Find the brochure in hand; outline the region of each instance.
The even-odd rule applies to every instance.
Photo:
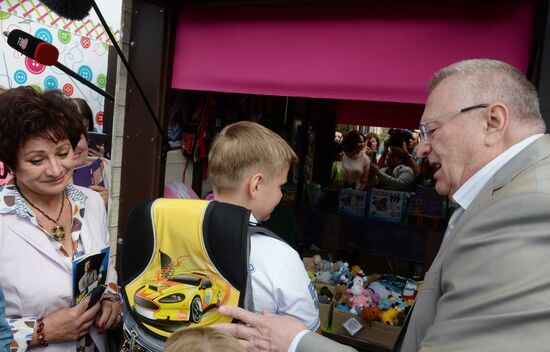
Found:
[[[88,188],[92,185],[96,185],[103,186],[104,184],[103,179],[101,179],[96,183],[94,179],[94,174],[96,171],[101,169],[101,160],[98,158],[88,165],[77,168],[75,168],[73,175],[73,184],[84,187]],[[99,174],[101,178],[101,173],[99,170]]]
[[[109,247],[105,247],[99,252],[79,257],[72,262],[73,276],[73,303],[76,304],[86,297],[87,294],[93,291],[96,287],[105,285],[109,261]]]

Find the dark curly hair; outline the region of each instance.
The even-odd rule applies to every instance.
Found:
[[[362,133],[356,130],[352,130],[348,132],[343,136],[342,144],[344,152],[348,152],[352,151],[356,149],[358,144],[363,140],[364,142],[364,137]]]
[[[24,86],[6,90],[0,96],[0,158],[10,170],[16,171],[18,151],[32,138],[45,138],[55,143],[68,138],[73,148],[75,148],[84,129],[81,119],[73,118],[79,114],[75,106],[66,98],[61,91],[52,90],[41,93],[28,86]]]

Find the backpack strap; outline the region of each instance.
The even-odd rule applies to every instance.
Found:
[[[238,305],[248,310],[249,305],[244,303],[249,301],[246,297],[251,296],[252,287],[250,286],[249,271],[250,239],[247,232],[250,215],[250,211],[242,207],[231,204],[212,201],[205,212],[203,226],[203,231],[205,247],[210,259],[214,265],[220,272],[235,288],[241,292]],[[236,260],[236,258],[242,258],[242,260]]]
[[[155,200],[151,200],[137,205],[130,211],[122,247],[121,266],[121,283],[124,286],[139,276],[147,267],[152,257],[155,246],[155,240],[153,226],[151,220],[151,207]]]
[[[248,253],[250,253],[250,239],[252,235],[258,234],[267,236],[281,241],[287,243],[283,239],[270,230],[264,227],[259,226],[253,223],[248,223],[248,246],[249,250]],[[252,312],[256,311],[255,310],[252,293],[251,275],[249,273],[247,279],[247,288],[245,292],[245,297],[244,308]]]

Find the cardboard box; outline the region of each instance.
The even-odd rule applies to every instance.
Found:
[[[359,316],[354,314],[337,309],[333,309],[332,322],[332,329],[335,333],[346,336],[350,336],[343,326],[343,325],[349,318],[354,317],[360,322],[363,328],[356,333],[353,337],[367,341],[371,343],[391,349],[395,342],[400,331],[401,327],[387,325],[380,322],[370,322],[362,320]]]
[[[319,317],[321,322],[320,327],[321,330],[325,330],[329,328],[331,324],[333,305],[333,300],[328,304],[319,302]],[[312,283],[318,295],[322,287],[327,287],[334,297],[335,291],[336,286],[328,284],[320,283]],[[306,271],[310,271],[315,272],[316,270],[314,266],[312,257],[304,257],[303,261]]]
[[[329,328],[331,324],[333,307],[333,300],[329,304],[323,303],[319,303],[319,317],[321,322],[320,326],[321,330],[325,330]],[[329,291],[333,294],[333,298],[335,294],[335,286],[327,284],[319,283],[313,283],[314,286],[318,295],[322,287],[327,287]]]

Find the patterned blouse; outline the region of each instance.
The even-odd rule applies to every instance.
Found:
[[[85,255],[81,236],[81,232],[86,206],[87,196],[72,184],[68,184],[65,190],[72,210],[72,222],[71,235],[75,251],[72,258],[63,246],[61,242],[57,240],[41,226],[35,214],[21,195],[15,185],[15,179],[10,175],[3,186],[0,189],[0,216],[7,214],[15,214],[23,219],[27,219],[35,226],[41,228],[48,237],[52,246],[56,249],[69,271],[72,271],[72,261]],[[17,319],[7,319],[14,335],[11,350],[21,352],[26,351],[27,345],[31,342],[36,320],[40,317],[25,317]],[[92,340],[87,334],[77,345],[77,351],[92,351],[96,350]],[[118,295],[118,287],[114,282],[109,284],[104,294],[111,294]]]

